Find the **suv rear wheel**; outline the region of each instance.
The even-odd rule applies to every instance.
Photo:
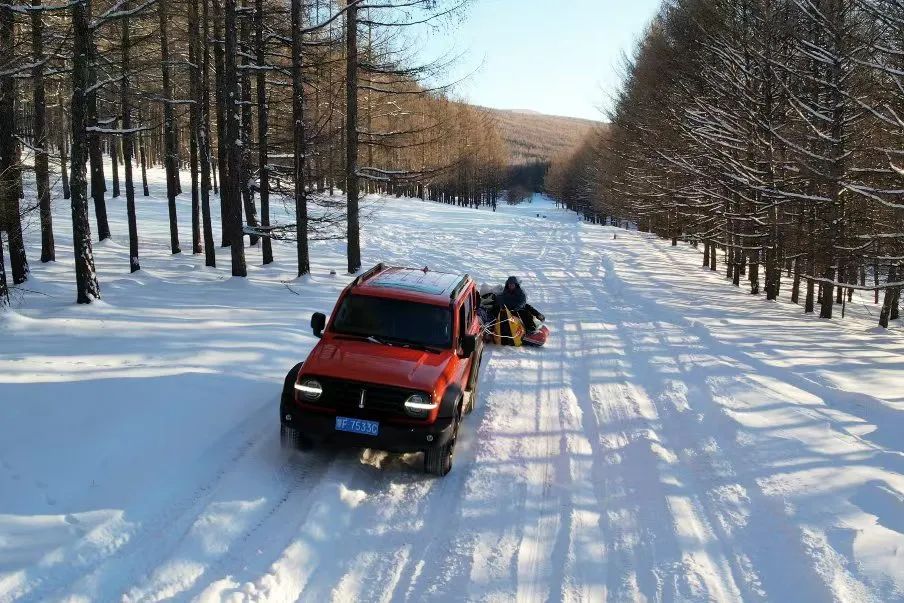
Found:
[[[454,453],[461,421],[461,413],[462,407],[460,402],[454,422],[452,435],[450,439],[445,445],[427,449],[424,455],[424,469],[427,473],[441,477],[447,475],[451,470],[453,465]]]

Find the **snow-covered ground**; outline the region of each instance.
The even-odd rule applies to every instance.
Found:
[[[341,601],[638,601],[904,601],[904,338],[900,329],[880,333],[867,320],[822,321],[785,302],[766,304],[699,267],[699,253],[636,233],[589,225],[541,200],[491,213],[404,199],[373,199],[375,215],[363,230],[365,266],[380,261],[469,273],[480,282],[500,283],[510,272],[522,276],[532,302],[546,314],[553,335],[545,349],[493,348],[484,362],[477,410],[468,419],[454,471],[443,480],[424,476],[417,457],[345,449],[289,454],[279,449],[277,406],[282,377],[316,342],[307,325],[312,311],[329,311],[347,277],[342,244],[334,242],[313,245],[313,275],[294,280],[293,248],[276,244],[276,265],[259,267],[260,250],[249,250],[249,278],[229,279],[227,253],[218,249],[219,269],[204,269],[202,256],[170,256],[162,176],[154,171],[153,199],[138,198],[143,271],[129,276],[124,200],[108,201],[115,240],[96,247],[103,302],[75,306],[67,203],[56,202],[58,264],[41,266],[31,245],[33,277],[0,321],[0,600],[120,601],[194,600]],[[182,249],[190,249],[188,204],[180,200]]]

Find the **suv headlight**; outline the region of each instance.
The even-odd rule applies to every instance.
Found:
[[[308,400],[316,400],[320,398],[323,392],[323,387],[316,379],[306,379],[298,383],[295,384],[295,389],[300,392],[303,397]]]
[[[436,403],[432,402],[429,398],[422,394],[413,394],[406,399],[404,403],[405,410],[408,415],[417,418],[425,418],[437,407]]]

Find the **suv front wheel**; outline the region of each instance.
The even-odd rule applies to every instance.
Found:
[[[447,443],[443,445],[427,449],[424,454],[424,469],[426,473],[441,477],[446,475],[452,470],[455,449],[461,421],[461,404],[459,404],[455,419],[453,425],[453,431],[451,437]]]
[[[282,448],[290,450],[300,450],[305,451],[313,448],[313,442],[296,429],[285,425],[280,425],[280,441]]]

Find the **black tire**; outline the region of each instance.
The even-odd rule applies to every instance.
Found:
[[[426,449],[424,456],[424,469],[426,473],[440,477],[447,475],[452,469],[454,457],[454,453],[461,421],[461,406],[459,406],[459,410],[456,414],[455,420],[453,426],[453,432],[449,442],[442,446]]]
[[[293,450],[309,450],[313,448],[313,442],[298,430],[281,424],[280,429],[280,439],[281,445],[284,449]]]

